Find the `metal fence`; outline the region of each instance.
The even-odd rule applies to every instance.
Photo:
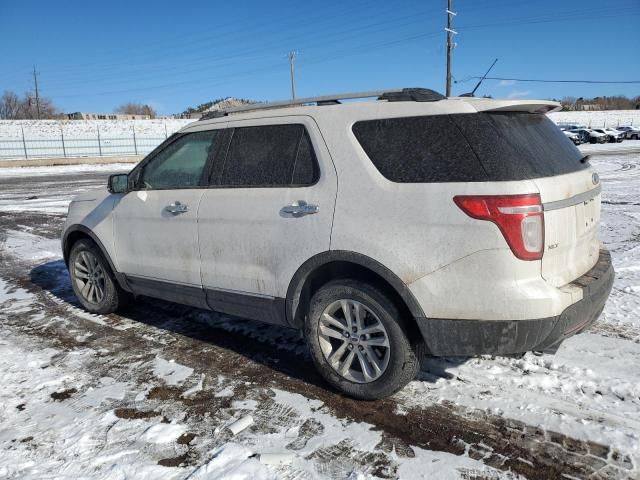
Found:
[[[131,136],[103,137],[98,129],[95,136],[87,137],[66,137],[62,131],[58,137],[48,138],[28,138],[22,130],[22,137],[15,139],[0,139],[0,159],[27,159],[73,157],[93,157],[131,155],[143,155],[148,153],[165,140],[167,136],[152,136],[140,135],[132,130]]]

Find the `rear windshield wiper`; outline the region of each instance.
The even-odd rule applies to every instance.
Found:
[[[580,159],[580,163],[585,163],[590,159],[590,155],[587,155],[585,156]]]

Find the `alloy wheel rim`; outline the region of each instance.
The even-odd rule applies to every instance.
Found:
[[[77,289],[84,300],[94,304],[99,304],[105,299],[105,272],[97,258],[94,254],[88,251],[81,251],[74,261],[74,279]]]
[[[388,366],[390,354],[390,346],[387,332],[377,315],[362,303],[351,299],[342,299],[332,303],[325,308],[320,319],[318,331],[318,337],[321,349],[325,358],[329,364],[341,377],[356,383],[370,383],[381,377]]]

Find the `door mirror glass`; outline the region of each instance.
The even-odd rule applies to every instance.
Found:
[[[108,191],[111,193],[127,193],[128,189],[128,174],[117,174],[109,176],[108,183]]]

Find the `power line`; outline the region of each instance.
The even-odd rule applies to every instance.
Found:
[[[492,80],[510,81],[525,82],[548,83],[572,83],[595,84],[640,84],[640,80],[626,80],[620,81],[598,80],[561,80],[539,79],[526,79],[518,78],[496,77],[485,77],[485,79]],[[477,76],[473,76],[468,79],[481,79],[482,77]]]

